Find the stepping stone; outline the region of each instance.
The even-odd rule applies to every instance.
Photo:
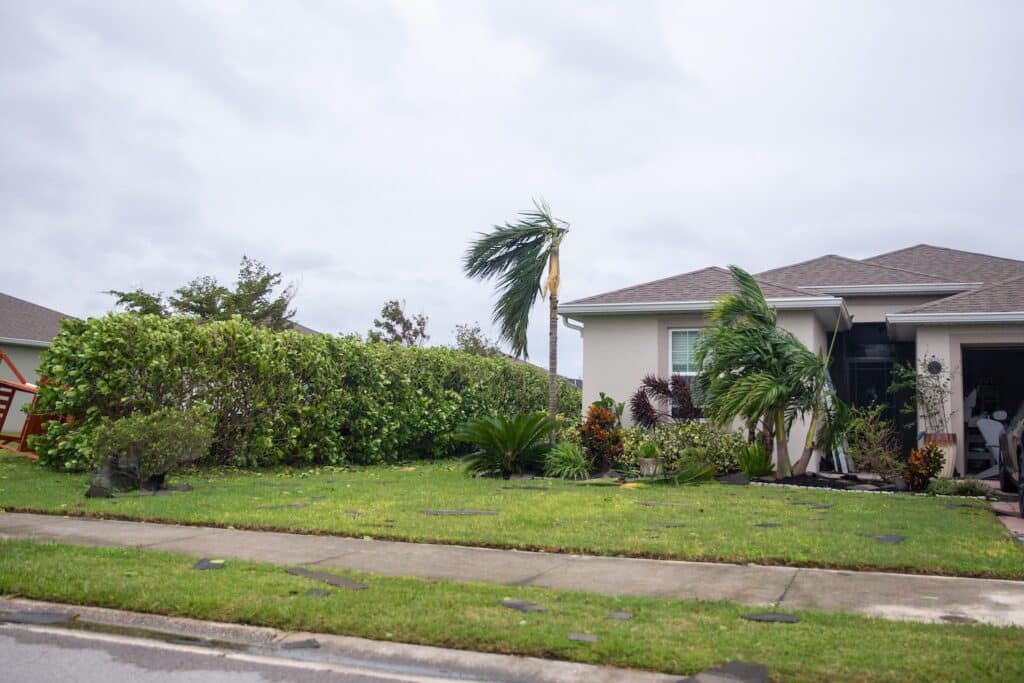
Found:
[[[871,536],[880,544],[898,544],[904,541],[905,537],[900,535],[886,534]]]
[[[315,639],[306,639],[302,640],[285,642],[281,647],[286,650],[305,649],[318,649],[320,646],[319,642]]]
[[[594,643],[598,641],[597,635],[582,633],[569,633],[568,636],[568,640],[572,641]]]
[[[614,611],[609,614],[609,618],[619,620],[628,620],[632,619],[632,613],[627,611]]]
[[[531,612],[541,612],[546,611],[542,605],[524,600],[505,598],[500,604],[504,607],[526,613]]]
[[[396,524],[392,522],[386,522],[382,523],[369,523],[359,524],[358,526],[362,528],[395,528]]]
[[[225,567],[225,560],[202,558],[192,567],[196,570],[219,570]]]
[[[499,488],[506,490],[520,490],[543,491],[548,490],[548,487],[543,486],[521,485],[512,485],[508,486],[503,486]]]
[[[267,506],[260,506],[255,509],[264,510],[291,509],[296,509],[308,507],[308,503],[294,503],[292,504],[273,505]]]
[[[978,623],[977,620],[965,615],[947,614],[940,617],[941,620],[948,623],[965,624],[973,624]]]
[[[783,526],[782,524],[773,522],[765,522],[763,523],[759,523],[754,526],[764,528],[778,528]]]
[[[343,514],[347,516],[354,517],[359,517],[363,514],[361,512],[353,510],[345,510]]]
[[[814,503],[810,504],[810,508],[816,510],[825,510],[829,509],[833,507],[833,503]]]
[[[5,612],[0,612],[0,622],[31,625],[48,625],[69,624],[77,618],[77,614],[69,612],[35,611],[30,610],[25,611]]]
[[[769,683],[770,679],[767,668],[761,664],[752,662],[732,661],[721,666],[707,669],[695,675],[693,679],[696,683],[744,683]]]
[[[685,507],[688,505],[683,503],[678,503],[659,501],[638,501],[638,504],[645,506],[652,507]]]
[[[750,621],[772,623],[795,623],[799,622],[799,618],[791,614],[767,612],[765,613],[754,613],[741,615],[741,618]]]
[[[365,584],[354,581],[338,575],[322,572],[313,571],[300,567],[292,567],[285,570],[288,574],[316,580],[349,590],[363,590],[369,587]]]
[[[500,512],[493,510],[455,509],[439,509],[437,510],[421,510],[422,514],[434,516],[491,516],[498,515]]]
[[[668,522],[657,525],[664,528],[677,528],[686,527],[686,523]]]
[[[325,590],[321,589],[310,589],[305,591],[304,595],[311,597],[326,597],[330,595],[330,591]]]

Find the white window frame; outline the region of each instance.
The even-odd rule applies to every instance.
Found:
[[[703,328],[668,328],[668,376],[679,375],[687,377],[693,377],[699,374],[695,371],[677,372],[673,370],[673,346],[672,342],[674,333],[679,332],[695,333],[699,336],[704,331]]]

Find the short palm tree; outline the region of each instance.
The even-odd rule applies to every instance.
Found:
[[[511,417],[501,416],[478,417],[465,423],[456,435],[457,440],[475,445],[476,449],[467,458],[467,471],[476,474],[496,474],[507,478],[514,474],[540,469],[551,446],[545,440],[545,436],[552,426],[548,417],[542,412],[515,415]]]
[[[791,333],[778,327],[776,311],[770,307],[755,279],[740,268],[730,267],[739,292],[722,297],[709,315],[710,324],[698,342],[696,360],[700,371],[696,379],[703,401],[705,414],[718,424],[726,424],[740,417],[750,425],[762,421],[775,434],[778,475],[783,478],[791,473],[788,445],[789,429],[795,416],[813,410],[820,395],[818,389],[824,361],[805,346]],[[807,466],[801,456],[801,470]]]
[[[554,421],[557,412],[557,310],[560,279],[559,257],[560,245],[568,229],[568,223],[553,217],[549,206],[542,201],[534,203],[534,209],[520,213],[518,223],[495,226],[492,231],[480,234],[464,254],[463,265],[466,276],[477,279],[497,279],[498,298],[493,311],[493,319],[500,329],[500,339],[508,343],[515,357],[528,357],[527,336],[529,313],[538,296],[549,298],[549,384],[548,415]]]

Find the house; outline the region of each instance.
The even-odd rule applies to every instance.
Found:
[[[1024,416],[1024,261],[922,244],[860,260],[829,255],[755,274],[769,303],[778,310],[778,322],[815,352],[826,352],[834,330],[838,331],[830,372],[839,397],[855,406],[882,403],[901,429],[906,450],[915,445],[923,427],[897,409],[899,399],[888,391],[896,363],[918,363],[945,370],[950,378],[947,407],[952,415],[951,432],[956,434],[958,474],[971,473],[991,466],[991,440],[978,430],[978,418],[1000,417],[1003,424]],[[712,267],[563,303],[558,310],[567,326],[580,330],[583,340],[584,402],[594,401],[602,391],[621,400],[629,399],[644,375],[696,374],[692,349],[715,299],[734,290],[729,271]],[[798,420],[791,431],[791,456],[798,456],[806,434],[806,422]],[[816,453],[811,469],[830,466]]]
[[[60,321],[71,316],[0,292],[0,346],[11,359],[28,382],[34,384],[38,382],[37,368],[40,361],[40,353],[47,348],[60,331]],[[16,432],[20,430],[25,416],[20,407],[30,398],[25,393],[17,393],[3,428],[5,432]],[[0,363],[0,379],[16,380],[6,364]]]

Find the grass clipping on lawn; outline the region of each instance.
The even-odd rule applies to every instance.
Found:
[[[920,496],[853,493],[760,486],[725,486],[714,482],[696,486],[653,485],[640,488],[583,485],[559,480],[510,481],[467,477],[458,462],[418,463],[407,467],[381,466],[355,469],[283,470],[199,470],[176,479],[192,486],[192,492],[155,496],[129,496],[111,499],[84,499],[88,476],[57,473],[22,458],[0,455],[0,506],[11,511],[26,511],[373,538],[603,555],[878,570],[1024,580],[1024,547],[1010,536],[983,501],[951,505],[955,499]],[[424,510],[494,510],[490,515],[440,516],[424,514]],[[877,535],[900,535],[906,539],[898,545],[881,545],[874,540]]]
[[[736,659],[764,663],[774,679],[815,681],[1020,680],[1024,677],[1024,629],[976,625],[944,625],[889,621],[850,614],[797,611],[799,624],[764,624],[740,619],[753,608],[727,603],[616,597],[533,588],[388,577],[336,569],[331,572],[367,585],[367,590],[351,591],[332,588],[328,597],[305,596],[307,589],[327,587],[321,583],[286,573],[284,566],[229,560],[219,572],[192,570],[196,558],[155,551],[97,548],[18,540],[0,541],[0,593],[72,604],[87,604],[135,611],[500,653],[540,656],[597,664],[689,674]],[[523,613],[500,606],[505,597],[543,604],[546,611]],[[596,635],[596,642],[570,642],[569,632]],[[618,610],[633,614],[628,621],[609,617]]]

